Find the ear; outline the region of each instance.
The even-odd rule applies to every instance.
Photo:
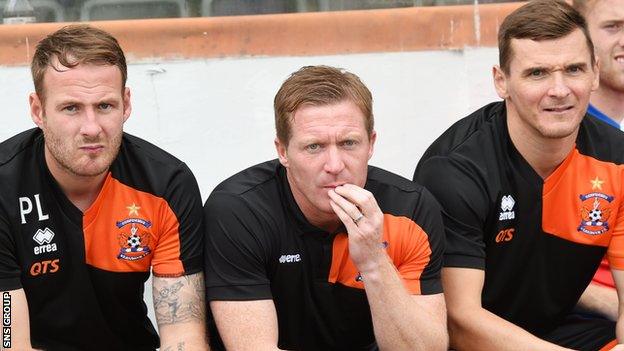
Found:
[[[492,71],[494,84],[498,95],[503,99],[507,99],[509,96],[507,85],[507,78],[505,74],[499,65],[494,65]]]
[[[43,129],[44,119],[44,108],[41,100],[35,92],[34,92],[29,95],[29,101],[30,111],[31,117],[33,121],[39,128]]]
[[[373,130],[369,138],[369,147],[368,156],[368,160],[370,160],[374,152],[374,147],[376,140],[376,135],[377,137],[376,131]]]
[[[596,56],[596,61],[593,67],[593,73],[594,75],[592,83],[592,90],[590,91],[595,91],[597,90],[599,86],[600,68],[601,63],[599,58],[597,57]]]
[[[123,99],[123,105],[124,103],[123,110],[123,114],[124,120],[123,118],[124,124],[130,115],[132,110],[131,101],[131,96],[130,89],[127,87],[124,88]]]
[[[274,142],[278,156],[280,162],[285,168],[289,168],[287,150],[287,145],[285,145],[276,137],[274,141]]]

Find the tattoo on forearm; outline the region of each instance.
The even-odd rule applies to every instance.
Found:
[[[198,321],[203,323],[205,319],[205,299],[203,274],[200,273],[176,278],[155,278],[153,286],[153,296],[155,312],[159,325]],[[183,350],[185,345],[178,344],[178,350]]]
[[[185,346],[185,342],[179,342],[176,347],[175,351],[182,351],[186,350]],[[173,346],[169,346],[164,349],[160,351],[174,351],[174,350]]]

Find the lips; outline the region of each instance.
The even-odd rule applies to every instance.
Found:
[[[85,145],[78,148],[88,153],[96,153],[104,149],[104,146],[100,145]]]
[[[335,183],[331,183],[323,186],[323,188],[332,189],[333,189],[339,186],[346,184],[346,182],[337,182]]]
[[[573,108],[573,106],[569,105],[565,105],[561,106],[555,106],[544,108],[544,110],[550,112],[559,113],[567,111]]]

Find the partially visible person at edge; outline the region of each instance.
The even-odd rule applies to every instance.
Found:
[[[573,5],[585,17],[594,45],[594,49],[600,69],[600,83],[598,89],[592,93],[588,110],[588,114],[616,128],[621,130],[624,117],[624,1],[618,0],[574,0]],[[617,319],[618,309],[618,301],[614,283],[606,257],[601,263],[592,281],[581,298],[579,305],[585,311],[598,313],[613,320]]]
[[[585,117],[591,92],[598,88],[598,67],[584,17],[564,1],[540,0],[529,2],[510,14],[502,23],[499,32],[499,65],[493,68],[494,85],[498,94],[504,101],[489,104],[453,125],[431,145],[418,164],[414,177],[432,192],[442,206],[447,242],[442,279],[448,309],[451,346],[459,350],[589,350],[610,349],[621,350],[624,338],[622,306],[616,323],[600,317],[580,316],[574,313],[574,307],[591,280],[603,256],[607,255],[621,296],[624,289],[624,158],[624,134],[594,118]]]
[[[11,300],[11,349],[79,350],[207,350],[205,334],[205,304],[202,266],[203,232],[201,200],[196,180],[186,165],[167,153],[143,140],[123,132],[123,126],[131,112],[130,90],[126,85],[127,69],[124,55],[116,39],[104,31],[85,25],[70,25],[62,28],[43,39],[37,46],[31,66],[35,90],[29,97],[31,117],[37,127],[23,132],[0,144],[0,287]],[[143,298],[144,284],[150,274],[153,270],[153,300],[160,338],[149,319]]]
[[[387,171],[368,165],[377,136],[373,128],[372,95],[356,75],[339,69],[325,66],[309,66],[294,72],[281,86],[274,101],[277,136],[275,142],[278,159],[255,165],[231,177],[216,187],[205,204],[206,240],[206,268],[207,296],[220,335],[227,350],[445,350],[448,344],[445,307],[439,275],[443,250],[443,228],[439,207],[429,192],[419,185]]]

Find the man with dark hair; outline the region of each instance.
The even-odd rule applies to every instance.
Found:
[[[458,349],[491,350],[590,350],[609,349],[616,344],[615,323],[602,318],[585,318],[573,314],[573,309],[606,252],[611,263],[616,281],[624,291],[624,192],[621,185],[624,178],[624,135],[594,119],[585,117],[591,92],[598,88],[598,68],[594,58],[593,47],[584,19],[577,11],[563,1],[532,1],[513,12],[502,23],[499,33],[500,65],[493,68],[495,90],[504,101],[489,104],[456,123],[432,144],[418,164],[414,177],[428,188],[442,205],[447,244],[442,278],[448,310],[451,346]]]
[[[343,70],[325,66],[309,66],[294,73],[283,83],[274,100],[277,137],[275,143],[279,159],[256,165],[237,174],[217,186],[205,204],[206,235],[206,275],[207,297],[221,337],[228,350],[247,350],[445,350],[447,345],[446,316],[439,275],[443,245],[443,227],[438,205],[424,188],[389,172],[368,165],[376,138],[373,127],[372,98],[370,92],[357,76]]]
[[[123,125],[131,113],[130,91],[125,85],[127,73],[125,57],[116,39],[104,31],[85,25],[72,25],[60,29],[42,40],[35,51],[31,67],[36,92],[29,97],[32,120],[39,127],[21,133],[0,144],[0,288],[11,312],[11,338],[9,348],[20,350],[38,348],[50,350],[154,350],[159,347],[159,337],[149,319],[143,298],[144,284],[153,270],[153,297],[162,350],[207,350],[205,338],[203,273],[202,268],[203,230],[200,195],[195,179],[186,165],[155,146],[123,132]]]

